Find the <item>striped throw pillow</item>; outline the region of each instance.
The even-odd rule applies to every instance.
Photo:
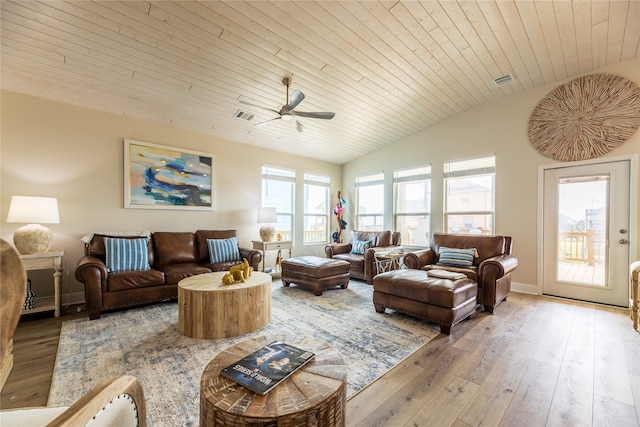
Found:
[[[352,248],[351,253],[354,254],[364,254],[365,251],[371,247],[371,241],[369,240],[365,241],[355,240],[352,243]]]
[[[112,272],[150,270],[148,254],[148,246],[149,238],[144,238],[128,239],[104,237],[106,260],[107,269]]]
[[[226,239],[207,239],[207,244],[209,252],[211,264],[226,262],[237,261],[241,261],[238,245],[237,238],[228,238]]]
[[[471,267],[476,253],[476,248],[465,249],[451,248],[444,247],[440,247],[439,252],[439,259],[437,263],[439,265],[451,266],[458,267]]]

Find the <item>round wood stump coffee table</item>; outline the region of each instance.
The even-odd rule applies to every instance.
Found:
[[[245,282],[226,285],[222,284],[222,278],[228,271],[196,275],[186,278],[180,281],[178,285],[178,329],[182,334],[195,338],[225,338],[239,336],[256,330],[265,326],[269,323],[271,315],[271,285],[272,279],[270,275],[255,271]]]
[[[229,348],[217,355],[207,366],[202,375],[200,385],[200,426],[215,427],[232,426],[236,427],[315,426],[345,426],[347,367],[341,354],[327,343],[314,338],[273,335],[259,337],[244,341]],[[227,378],[219,374],[221,369],[239,360],[273,341],[280,341],[316,353],[313,359],[274,388],[265,395],[257,394]]]

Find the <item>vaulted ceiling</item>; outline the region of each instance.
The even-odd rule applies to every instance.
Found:
[[[524,1],[213,1],[2,1],[1,6],[1,85],[3,89],[195,131],[237,142],[343,164],[479,105],[541,85],[584,74],[640,55],[640,1]],[[259,127],[253,125],[279,116],[273,113],[287,102],[283,78],[293,76],[292,89],[300,89],[306,97],[295,110],[336,112],[332,121],[299,117],[305,132],[298,132],[293,122],[279,119]],[[496,86],[494,79],[510,74],[515,78],[511,84]]]

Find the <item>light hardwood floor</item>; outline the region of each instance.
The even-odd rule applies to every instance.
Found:
[[[440,335],[376,381],[349,399],[347,411],[348,426],[591,426],[640,426],[640,334],[633,330],[628,310],[552,298],[512,293],[507,301],[498,307],[495,314],[476,313],[471,320],[455,326],[450,336]],[[15,366],[2,393],[2,408],[44,405],[47,400],[60,330],[61,321],[87,314],[71,314],[58,319],[48,318],[22,321],[16,332],[14,342]]]

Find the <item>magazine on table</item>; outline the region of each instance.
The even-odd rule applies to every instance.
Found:
[[[275,341],[269,344],[221,370],[220,374],[259,394],[264,395],[285,379],[312,359],[316,354],[285,343]]]

